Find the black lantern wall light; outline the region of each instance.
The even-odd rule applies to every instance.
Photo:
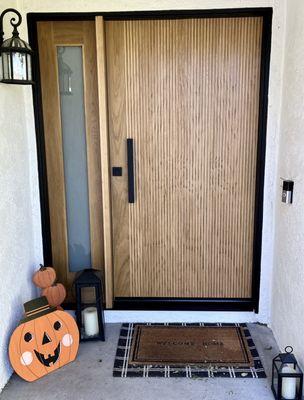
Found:
[[[18,32],[17,27],[21,24],[22,20],[21,14],[16,10],[12,8],[8,8],[1,13],[0,18],[0,80],[2,83],[15,84],[33,84],[32,75],[32,56],[33,52],[28,43],[21,39]],[[4,16],[8,13],[13,13],[17,15],[10,19],[10,23],[13,28],[12,37],[8,39],[4,40],[4,35],[3,22]]]

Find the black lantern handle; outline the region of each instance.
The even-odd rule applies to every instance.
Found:
[[[1,46],[4,40],[3,20],[5,15],[10,12],[10,13],[14,13],[17,15],[18,19],[16,22],[16,17],[12,17],[10,20],[10,24],[14,27],[13,34],[14,36],[18,36],[19,34],[17,30],[17,27],[21,24],[22,20],[22,16],[21,15],[17,10],[12,8],[8,8],[1,13],[0,18],[0,44]]]
[[[285,350],[285,352],[289,354],[293,352],[293,347],[291,346],[286,346],[284,350]]]

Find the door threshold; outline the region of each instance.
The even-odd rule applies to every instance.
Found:
[[[188,323],[196,323],[200,322],[205,323],[249,323],[266,322],[263,317],[253,312],[235,312],[195,311],[161,311],[117,310],[105,310],[105,321],[107,324],[116,323]]]
[[[204,298],[200,299],[188,298],[166,298],[120,297],[114,299],[113,310],[137,310],[144,311],[152,310],[159,311],[157,310],[170,311],[254,311],[255,307],[255,303],[253,299],[247,298]]]

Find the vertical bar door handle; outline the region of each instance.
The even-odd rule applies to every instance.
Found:
[[[135,201],[135,192],[134,171],[134,156],[133,139],[129,138],[127,138],[127,159],[128,179],[128,202],[130,203],[134,203]]]

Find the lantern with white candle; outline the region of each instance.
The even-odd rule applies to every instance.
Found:
[[[104,319],[102,300],[102,289],[101,280],[98,276],[98,271],[91,269],[84,269],[75,280],[74,282],[76,293],[76,300],[77,304],[76,311],[76,319],[80,334],[80,341],[99,340],[105,341]]]
[[[272,389],[275,399],[282,400],[302,400],[303,380],[303,375],[302,371],[298,365],[297,361],[293,353],[293,349],[291,346],[287,346],[284,353],[280,353],[273,359],[272,370]]]

